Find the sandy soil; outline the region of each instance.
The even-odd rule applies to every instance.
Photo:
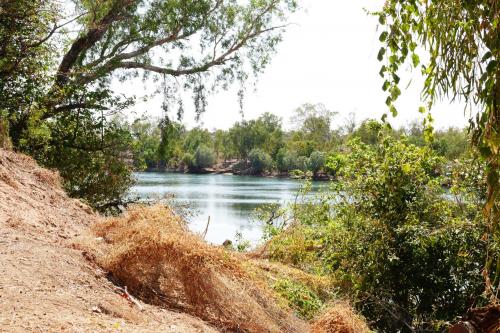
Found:
[[[60,180],[57,174],[38,167],[31,158],[0,149],[0,332],[181,332],[217,332],[217,330],[197,318],[141,303],[137,306],[106,278],[105,273],[88,259],[88,254],[74,246],[73,240],[84,232],[88,226],[100,219],[91,209],[77,200],[68,198],[59,185]]]

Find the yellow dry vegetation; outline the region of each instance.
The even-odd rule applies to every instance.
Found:
[[[367,333],[371,332],[363,319],[353,311],[352,307],[346,302],[339,301],[333,304],[324,311],[311,325],[311,333]]]
[[[223,331],[240,332],[309,332],[308,324],[299,319],[287,308],[282,307],[274,294],[262,282],[248,274],[244,267],[247,260],[243,255],[229,252],[222,248],[210,245],[198,236],[187,231],[182,220],[164,206],[157,205],[152,207],[134,206],[121,217],[106,219],[92,228],[94,239],[99,239],[91,247],[98,263],[112,274],[112,278],[118,283],[128,288],[129,292],[148,303],[185,312],[205,320]]]

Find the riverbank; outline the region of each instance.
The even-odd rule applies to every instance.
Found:
[[[149,207],[137,206],[117,218],[103,218],[78,200],[69,198],[61,188],[59,176],[55,173],[41,168],[29,157],[0,149],[0,262],[0,331],[11,332],[67,331],[132,332],[256,332],[315,332],[319,333],[360,331],[358,327],[366,328],[366,324],[348,307],[335,304],[321,316],[309,321],[299,316],[292,299],[274,289],[276,281],[291,281],[300,288],[326,290],[333,287],[330,281],[324,281],[293,268],[269,262],[256,255],[241,254],[208,244],[201,237],[186,230],[182,220],[165,207]]]
[[[218,174],[238,176],[246,176],[270,178],[285,179],[310,179],[316,181],[327,181],[335,179],[324,172],[318,172],[315,174],[309,171],[294,170],[290,172],[267,171],[265,172],[254,172],[251,167],[243,169],[235,169],[234,163],[229,165],[219,164],[212,167],[196,169],[190,169],[186,167],[172,168],[165,167],[147,168],[144,170],[134,170],[137,172],[160,172],[194,174]]]

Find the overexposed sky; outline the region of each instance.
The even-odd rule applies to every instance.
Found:
[[[244,113],[245,120],[255,118],[265,112],[271,112],[283,118],[285,126],[294,109],[304,103],[323,103],[331,110],[339,112],[336,120],[340,125],[350,112],[355,112],[357,122],[367,118],[380,118],[387,109],[385,102],[386,96],[381,88],[383,81],[378,74],[381,65],[376,58],[380,45],[377,18],[367,14],[364,9],[376,10],[382,6],[384,1],[374,0],[351,0],[347,1],[325,0],[301,0],[303,10],[293,16],[291,20],[294,24],[289,27],[271,63],[259,78],[255,88],[249,86],[245,94]],[[236,88],[209,97],[207,111],[201,118],[202,126],[209,129],[218,128],[227,129],[235,122],[241,120]],[[408,68],[402,76],[402,95],[397,103],[399,114],[396,118],[389,117],[390,123],[397,126],[422,117],[418,112],[422,82],[418,71]],[[464,106],[458,103],[451,104],[445,100],[435,105],[432,113],[435,119],[435,127],[462,126],[467,124],[468,115],[464,114]],[[152,116],[160,116],[162,97],[158,96],[148,101],[137,103],[133,110],[135,115],[142,115],[145,111]],[[140,95],[148,93],[150,84],[128,83],[119,88],[123,93]],[[190,127],[200,125],[194,121],[193,106],[186,99],[184,122]],[[409,78],[413,78],[411,86],[406,88]]]

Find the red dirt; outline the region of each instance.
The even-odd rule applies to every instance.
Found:
[[[0,149],[0,332],[117,332],[218,332],[214,328],[197,318],[141,303],[142,310],[122,296],[123,292],[119,290],[105,277],[105,273],[91,261],[86,259],[86,254],[72,246],[74,240],[100,219],[89,207],[74,199],[68,198],[60,186],[60,180],[56,173],[41,168],[29,157]]]

